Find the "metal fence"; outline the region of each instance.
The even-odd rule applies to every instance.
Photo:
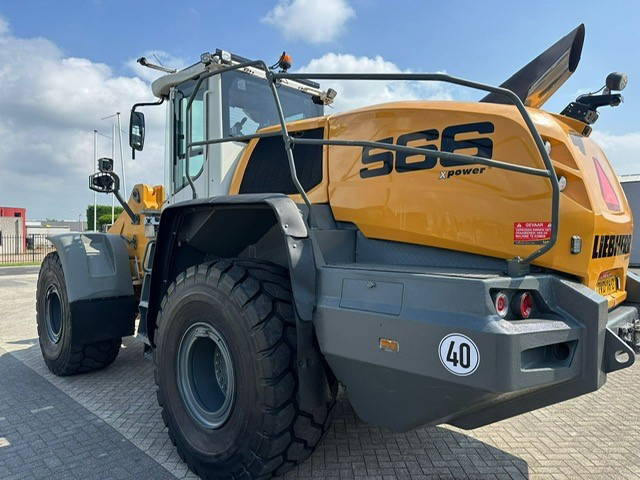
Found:
[[[0,231],[0,265],[4,264],[23,263],[40,263],[48,253],[55,249],[45,234],[32,234],[24,236],[6,235]]]

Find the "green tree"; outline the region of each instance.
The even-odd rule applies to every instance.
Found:
[[[97,231],[102,231],[104,225],[108,225],[111,224],[111,205],[98,205],[96,211],[97,209]],[[89,205],[87,208],[87,227],[90,231],[93,229],[94,209],[94,205]],[[115,210],[115,218],[117,219],[119,215],[123,212],[123,208],[116,205]]]

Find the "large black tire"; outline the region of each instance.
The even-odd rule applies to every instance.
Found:
[[[36,297],[36,311],[39,342],[44,361],[51,372],[59,376],[65,376],[88,372],[101,369],[111,364],[117,357],[121,344],[121,338],[117,338],[103,341],[88,343],[74,335],[63,269],[57,252],[52,252],[47,255],[42,263],[38,279]]]
[[[267,479],[285,472],[309,457],[321,440],[328,427],[335,402],[335,388],[324,405],[312,412],[302,411],[297,403],[296,344],[295,319],[291,303],[291,288],[287,270],[266,262],[236,259],[216,261],[189,268],[170,285],[161,305],[154,356],[158,400],[169,435],[180,455],[193,472],[205,479]],[[195,418],[185,399],[185,388],[178,372],[183,372],[179,358],[189,358],[188,365],[195,365],[192,357],[181,357],[182,347],[195,327],[215,330],[216,339],[222,338],[224,346],[215,348],[227,349],[234,374],[223,379],[233,378],[233,402],[223,423],[217,426],[205,425]],[[202,375],[216,381],[218,364],[212,360]],[[218,379],[217,384],[228,397],[232,387]],[[208,383],[192,373],[193,385]]]

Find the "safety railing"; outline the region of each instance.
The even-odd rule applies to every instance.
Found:
[[[0,231],[0,265],[28,263],[40,263],[46,255],[56,249],[47,238],[46,234],[9,235],[7,235]]]
[[[553,165],[542,139],[520,98],[510,90],[439,73],[356,74],[352,73],[297,73],[275,72],[269,69],[264,61],[259,60],[229,65],[200,75],[186,106],[186,130],[185,167],[187,179],[193,194],[193,198],[197,198],[195,185],[189,175],[189,159],[191,148],[233,141],[244,141],[269,136],[282,135],[292,181],[308,209],[309,223],[313,224],[311,203],[297,176],[293,150],[294,144],[305,144],[347,146],[379,149],[421,155],[427,158],[439,158],[469,164],[479,164],[524,174],[548,178],[552,188],[551,209],[551,236],[549,241],[523,259],[518,256],[508,262],[509,273],[517,274],[525,272],[531,262],[553,248],[557,240],[559,216],[559,184]],[[544,169],[529,167],[476,156],[363,140],[314,139],[293,137],[289,135],[283,110],[278,91],[278,82],[283,79],[296,80],[356,80],[379,81],[435,81],[453,84],[504,96],[518,109],[534,141],[543,162]],[[274,132],[191,142],[191,106],[205,79],[234,70],[248,68],[255,67],[265,71],[266,79],[274,99],[281,127],[279,132]]]

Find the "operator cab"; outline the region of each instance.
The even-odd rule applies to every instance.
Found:
[[[169,204],[194,198],[187,176],[187,167],[198,198],[228,194],[232,178],[238,163],[252,136],[267,127],[280,124],[277,109],[264,69],[252,67],[223,71],[229,67],[250,61],[217,49],[216,54],[202,54],[200,62],[183,70],[163,76],[153,82],[152,89],[155,96],[167,101],[165,145],[164,180]],[[279,98],[287,122],[323,116],[325,104],[330,103],[335,95],[334,91],[323,92],[317,83],[304,80],[296,81],[284,79],[277,84]],[[132,148],[140,151],[144,137],[144,117],[137,111],[131,120],[135,143]],[[186,147],[189,142],[199,142],[239,137],[238,141],[230,141],[194,146],[188,152]],[[290,66],[290,57],[284,53],[278,63],[272,67],[284,70]],[[191,107],[190,119],[187,119],[187,105],[197,87]],[[200,77],[222,69],[220,74],[208,76],[198,85]]]

